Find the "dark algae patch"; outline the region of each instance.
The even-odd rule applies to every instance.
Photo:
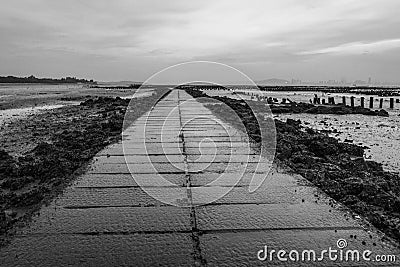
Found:
[[[0,232],[3,245],[6,241],[8,236],[13,233],[17,225],[22,225],[29,220],[34,213],[43,204],[47,203],[61,192],[78,175],[84,172],[87,165],[94,155],[110,144],[120,141],[125,113],[130,100],[107,97],[89,97],[79,105],[64,107],[29,116],[28,118],[13,122],[2,129],[1,141],[3,145],[0,151]],[[141,98],[131,105],[129,114],[131,119],[138,118],[152,107],[156,99],[160,97],[162,90],[154,92],[153,96]]]
[[[381,164],[373,161],[364,160],[364,148],[350,143],[341,142],[325,133],[301,126],[301,121],[289,119],[286,122],[275,120],[277,142],[276,147],[276,160],[288,166],[296,173],[300,174],[334,199],[342,203],[356,213],[364,217],[376,227],[389,236],[400,242],[400,178],[398,174],[384,171]],[[187,89],[189,93],[196,97],[209,97],[225,103],[237,113],[241,120],[253,120],[252,111],[244,101],[223,97],[210,97],[194,89]],[[251,122],[245,122],[245,126],[250,135],[258,135],[257,131]],[[220,110],[216,105],[209,105],[210,109],[217,114],[221,115]],[[257,142],[262,139],[253,139]],[[229,118],[225,118],[229,123]],[[270,109],[274,112],[274,108]]]

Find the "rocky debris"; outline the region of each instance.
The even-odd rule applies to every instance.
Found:
[[[114,98],[110,97],[99,97],[95,98],[92,98],[88,99],[80,104],[82,106],[94,107],[95,106],[102,106],[106,105],[105,108],[109,110],[114,110],[114,108],[121,108],[125,107],[129,104],[130,100],[131,99],[123,99],[119,97]]]
[[[296,127],[300,126],[301,125],[301,121],[299,120],[287,119],[286,123],[289,125]]]
[[[13,175],[14,175],[15,163],[15,162],[14,158],[5,151],[0,149],[0,179],[2,179],[8,176]]]
[[[390,173],[383,170],[382,164],[364,159],[364,147],[356,145],[351,142],[340,142],[336,139],[313,129],[301,126],[301,121],[289,119],[286,122],[275,120],[277,142],[276,147],[276,158],[288,166],[295,172],[299,174],[323,190],[334,199],[344,204],[357,213],[365,217],[379,229],[400,242],[400,178],[398,174]],[[239,114],[248,114],[252,112],[241,100],[230,99],[221,97],[209,97],[227,104]],[[283,108],[289,109],[294,105],[287,105],[283,107],[279,106],[279,111]],[[251,124],[244,123],[249,133],[255,130],[246,126]],[[341,112],[348,107],[336,108],[332,109]],[[211,110],[224,119],[224,117],[210,106]],[[241,115],[243,121],[253,117]],[[197,93],[193,95],[208,96]],[[306,108],[311,104],[304,104]],[[191,89],[187,91],[192,94]],[[363,110],[358,108],[354,110]]]

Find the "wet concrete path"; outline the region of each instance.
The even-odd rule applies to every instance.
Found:
[[[141,118],[125,131],[123,144],[116,144],[99,153],[87,173],[81,177],[58,198],[42,210],[30,225],[20,231],[10,245],[0,250],[0,266],[206,266],[321,266],[377,266],[377,262],[330,261],[326,254],[323,261],[284,262],[278,260],[275,253],[273,262],[257,260],[257,252],[266,246],[270,249],[292,251],[314,250],[319,258],[321,250],[338,249],[337,240],[344,239],[348,242],[346,249],[371,250],[375,254],[398,254],[398,250],[381,240],[378,232],[365,230],[361,220],[354,217],[305,181],[302,177],[287,173],[275,165],[263,185],[255,193],[249,193],[248,186],[253,174],[264,175],[263,168],[254,170],[259,157],[254,154],[245,135],[220,121],[206,108],[183,91],[174,90],[155,107],[148,115]],[[227,194],[211,203],[210,199],[227,192]],[[381,266],[398,266],[384,262]]]

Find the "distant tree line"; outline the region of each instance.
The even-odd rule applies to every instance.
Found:
[[[96,83],[93,79],[89,80],[83,79],[79,79],[75,77],[67,77],[59,79],[45,78],[38,78],[32,75],[28,77],[24,77],[6,76],[7,77],[0,76],[0,83],[45,83],[49,84],[68,83]]]

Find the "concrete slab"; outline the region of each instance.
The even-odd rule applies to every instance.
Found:
[[[78,208],[68,209],[57,206],[48,206],[42,210],[43,215],[35,218],[28,228],[21,231],[20,235],[39,234],[134,234],[146,233],[185,232],[191,232],[190,215],[190,210],[187,208],[180,208],[171,206],[153,207],[118,207],[86,208]]]
[[[7,248],[0,250],[1,266],[39,266],[43,267],[66,266],[153,266],[161,265],[166,266],[193,266],[194,262],[192,252],[193,248],[191,234],[177,233],[169,234],[145,234],[123,235],[32,235],[15,238]]]
[[[185,173],[185,168],[184,163],[180,162],[170,163],[163,163],[150,162],[146,163],[129,163],[101,164],[98,163],[93,165],[89,168],[88,173],[95,173],[99,174],[104,173],[114,173],[118,174],[125,173],[134,173],[132,174],[139,173]]]
[[[116,144],[118,145],[111,146],[107,148],[100,152],[99,151],[99,155],[150,155],[170,155],[168,154],[175,155],[181,155],[182,153],[180,149],[179,148],[163,147],[162,146],[150,147],[149,148],[145,150],[142,148],[127,148],[124,150],[122,145],[120,144]]]
[[[156,199],[151,196],[142,189],[133,187],[131,188],[70,188],[59,198],[55,200],[55,205],[65,207],[72,209],[76,208],[121,207],[131,206],[136,207],[161,206],[168,205],[158,200],[157,199],[166,199],[172,203],[182,199],[187,198],[186,188],[182,187],[171,188],[163,187],[146,188],[146,191],[157,197]]]
[[[115,163],[121,164],[130,163],[134,164],[143,163],[148,163],[149,161],[155,163],[181,163],[184,161],[184,157],[181,155],[157,155],[153,156],[149,155],[126,155],[128,156],[119,155],[108,157],[104,155],[96,157],[95,156],[95,160],[96,164],[117,164]]]
[[[383,243],[377,234],[355,229],[348,230],[318,229],[312,230],[283,230],[261,231],[208,233],[200,236],[201,251],[209,266],[320,266],[397,266],[398,262],[377,262],[374,258],[377,254],[386,255],[397,254],[398,250],[388,244]],[[373,252],[370,258],[375,261],[340,261],[340,252],[331,255],[333,259],[335,254],[338,256],[336,261],[331,261],[326,253],[321,257],[321,252],[330,248],[338,251],[337,242],[340,239],[345,239],[348,245],[344,250],[344,260],[347,250],[353,250],[357,249],[362,253],[366,250],[370,250]],[[304,254],[304,260],[294,261],[289,260],[289,254],[291,250],[299,251],[299,259],[302,259],[302,254],[304,250],[312,250],[316,252],[316,259],[321,258],[322,260],[317,260],[313,261],[314,257],[310,256],[312,260],[308,260],[308,254]],[[257,256],[258,252],[264,249],[266,245],[270,249],[267,251],[276,250],[271,260],[260,261]],[[287,261],[283,262],[278,260],[276,255],[278,250],[285,250]],[[296,259],[296,254],[292,254],[294,259]],[[348,259],[352,259],[349,255]]]
[[[269,204],[241,204],[235,205],[229,204],[205,206],[196,208],[197,225],[200,230],[238,230],[261,229],[282,229],[305,228],[331,228],[352,227],[362,229],[359,223],[355,221],[343,216],[343,213],[326,205],[320,205],[312,202],[306,203],[297,203],[297,204],[286,202],[287,203]]]
[[[138,180],[141,186],[152,187],[157,187],[170,186],[159,181],[160,177],[154,174],[134,174],[134,175],[126,173],[127,174],[114,174],[110,173],[108,174],[85,174],[74,183],[74,187],[86,187],[90,188],[103,187],[139,187],[137,182]],[[185,174],[162,174],[162,178],[174,184],[180,185],[187,179]]]

